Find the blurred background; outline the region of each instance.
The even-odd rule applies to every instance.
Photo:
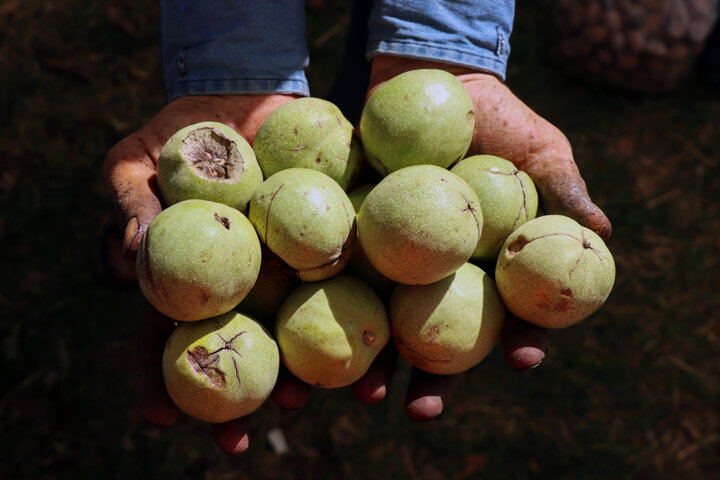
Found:
[[[95,269],[101,229],[112,216],[111,200],[102,177],[102,163],[108,148],[149,120],[165,104],[156,34],[159,11],[156,1],[4,0],[0,2],[0,271],[0,362],[0,478],[347,479],[504,479],[547,478],[710,479],[720,472],[720,100],[718,46],[708,49],[715,1],[546,1],[518,0],[507,83],[519,97],[567,134],[591,195],[613,222],[614,232],[608,244],[617,262],[617,282],[605,307],[579,325],[552,333],[548,355],[540,368],[515,373],[504,362],[499,348],[461,380],[453,401],[438,419],[419,425],[407,419],[401,406],[410,368],[400,362],[389,398],[375,406],[362,406],[353,401],[349,389],[314,391],[310,405],[298,412],[285,412],[268,402],[252,417],[251,451],[237,457],[225,457],[212,442],[209,425],[184,417],[168,430],[145,424],[136,408],[130,362],[142,300],[137,288],[118,288],[101,280]],[[307,37],[312,61],[308,73],[315,96],[328,97],[343,57],[351,10],[349,1],[308,1]],[[278,456],[266,434],[275,428],[283,432],[290,451]]]

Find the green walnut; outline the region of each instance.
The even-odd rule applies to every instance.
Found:
[[[519,170],[510,162],[497,156],[487,155],[479,155],[465,158],[450,170],[465,180],[477,194],[483,214],[483,230],[472,258],[480,261],[495,262],[502,245],[509,234],[527,221],[536,217],[538,206],[538,194],[530,177],[524,172]]]
[[[362,146],[355,134],[353,126],[333,103],[319,98],[307,97],[293,100],[281,106],[271,113],[261,125],[254,140],[253,147],[265,178],[287,168],[307,168],[320,171],[328,175],[346,191],[358,173],[363,156]]]
[[[167,341],[162,358],[162,367],[165,385],[172,400],[182,411],[197,419],[213,423],[225,422],[248,415],[260,407],[268,397],[276,383],[279,367],[279,352],[276,342],[258,322],[236,312],[229,312],[220,316],[198,322],[184,323],[177,327]]]
[[[377,355],[390,339],[390,325],[384,305],[372,289],[359,279],[346,275],[341,275],[319,282],[304,284],[296,288],[283,303],[278,311],[276,323],[276,335],[282,363],[297,377],[308,384],[325,388],[338,388],[351,384],[364,375]]]
[[[420,165],[405,168],[394,172],[386,177],[367,195],[358,215],[358,234],[361,244],[371,263],[384,276],[403,284],[429,284],[447,277],[469,260],[476,246],[482,230],[483,218],[476,194],[466,182],[448,170],[432,165]]]
[[[138,281],[143,294],[154,307],[167,316],[180,321],[193,321],[209,318],[228,312],[240,302],[252,288],[257,278],[261,262],[261,247],[255,231],[246,217],[235,209],[224,204],[202,200],[185,200],[169,207],[158,214],[153,220],[145,233],[137,254],[136,265]]]
[[[251,147],[245,139],[228,126],[217,122],[201,122],[181,129],[166,142],[159,156],[157,166],[157,181],[160,192],[167,205],[190,199],[202,199],[226,204],[238,210],[243,211],[254,191],[263,181],[262,172]]]
[[[412,286],[399,284],[393,291],[390,301],[390,311],[393,340],[400,354],[413,365],[428,372],[438,374],[454,374],[464,372],[481,362],[492,350],[498,339],[504,323],[506,311],[493,282],[483,270],[473,264],[467,263],[450,276],[433,284]]]
[[[276,173],[263,182],[254,193],[249,206],[249,218],[257,231],[262,242],[302,280],[315,281],[328,278],[340,272],[347,262],[355,242],[355,212],[347,195],[337,183],[322,172],[301,168],[290,168]]]
[[[572,325],[584,319],[593,313],[605,302],[613,287],[615,276],[615,265],[612,255],[601,238],[591,230],[582,226],[572,219],[559,215],[545,215],[529,221],[513,232],[504,243],[497,261],[495,277],[499,292],[508,309],[517,316],[537,325],[549,328],[560,328]]]
[[[472,100],[462,84],[454,75],[439,69],[420,69],[403,73],[382,84],[370,97],[362,113],[359,124],[360,134],[368,161],[382,176],[404,167],[421,164],[431,164],[446,168],[463,157],[469,148],[475,124],[475,115]]]

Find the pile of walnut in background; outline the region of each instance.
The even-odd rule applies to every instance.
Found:
[[[563,70],[570,75],[628,90],[652,93],[666,92],[679,86],[684,78],[691,72],[716,19],[719,0],[559,0],[555,4],[552,14],[553,55]]]

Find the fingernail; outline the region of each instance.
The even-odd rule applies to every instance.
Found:
[[[411,420],[418,422],[423,422],[431,420],[439,416],[442,412],[444,407],[442,398],[439,396],[423,396],[408,403],[405,408],[406,414]]]
[[[506,351],[504,356],[505,356],[506,361],[513,369],[522,371],[534,369],[541,364],[545,357],[545,351],[532,347],[523,347],[510,351]]]
[[[123,239],[123,255],[127,254],[138,232],[139,225],[138,222],[137,217],[132,217],[128,222],[125,231]]]
[[[611,226],[606,224],[600,228],[600,231],[596,232],[603,240],[605,240],[609,239],[612,233],[612,228]]]

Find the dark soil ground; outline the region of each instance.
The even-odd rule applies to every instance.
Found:
[[[720,473],[720,280],[720,92],[693,74],[680,89],[658,96],[633,95],[575,81],[559,75],[548,57],[543,3],[520,1],[507,82],[519,96],[568,135],[593,198],[614,222],[614,234],[608,244],[617,261],[617,282],[605,308],[579,325],[552,333],[549,355],[539,369],[518,373],[506,366],[498,349],[463,378],[453,402],[438,419],[420,425],[407,420],[401,406],[409,368],[401,363],[388,399],[370,408],[354,402],[348,389],[314,392],[310,405],[298,412],[284,412],[268,402],[254,417],[250,452],[234,458],[223,455],[212,442],[208,425],[184,417],[170,429],[157,429],[144,422],[134,407],[133,372],[127,370],[142,300],[136,288],[116,289],[100,281],[91,266],[98,230],[111,213],[111,200],[100,171],[107,149],[152,117],[164,103],[156,34],[158,9],[155,1],[0,1],[0,230],[0,360],[3,364],[0,397],[0,479],[112,478],[235,479],[466,479],[568,478],[709,479]],[[313,66],[308,72],[316,96],[327,95],[341,57],[348,7],[342,5],[308,17],[308,40]],[[290,452],[276,456],[266,436],[274,428],[283,429]]]

